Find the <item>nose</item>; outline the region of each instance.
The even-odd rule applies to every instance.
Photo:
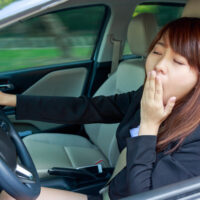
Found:
[[[162,74],[166,74],[167,72],[167,67],[169,63],[168,64],[168,60],[166,56],[165,55],[163,56],[159,59],[155,65],[154,70],[158,73]]]

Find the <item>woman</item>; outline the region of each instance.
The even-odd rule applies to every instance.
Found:
[[[16,109],[18,119],[36,119],[53,122],[65,122],[69,123],[71,118],[71,123],[87,123],[100,122],[109,123],[122,121],[117,131],[118,146],[120,150],[127,146],[127,165],[111,182],[109,188],[109,193],[110,199],[116,199],[157,188],[172,183],[187,179],[195,176],[200,175],[200,125],[199,127],[200,100],[200,19],[194,18],[182,18],[168,24],[160,31],[151,45],[145,66],[146,70],[146,75],[145,85],[137,91],[124,94],[107,97],[98,97],[91,99],[84,98],[32,97],[18,96],[1,93],[0,102],[1,105],[17,106]],[[86,195],[64,191],[45,188],[42,188],[41,193],[37,200],[65,199],[76,200],[97,199],[102,199],[102,197],[87,197]],[[0,198],[5,199],[13,199],[3,192]],[[97,109],[101,104],[101,112]],[[139,125],[138,129],[133,128]]]

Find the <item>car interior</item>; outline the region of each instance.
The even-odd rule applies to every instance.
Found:
[[[65,176],[72,174],[71,168],[75,169],[72,180],[76,177],[76,181],[78,185],[83,185],[84,189],[87,185],[90,187],[98,187],[94,190],[99,190],[108,178],[111,172],[110,170],[115,166],[119,153],[115,136],[115,134],[118,124],[93,124],[91,125],[84,125],[85,131],[89,138],[88,140],[85,137],[72,134],[44,133],[31,135],[24,138],[24,142],[33,159],[39,174],[41,178],[50,177],[43,180],[44,185],[50,185],[53,187],[59,187],[61,184],[63,189],[70,187],[67,185],[62,185],[63,183],[69,184],[62,178],[58,176],[56,184],[56,178],[51,176],[59,175],[63,176],[62,172],[54,167],[61,167]],[[155,35],[157,28],[155,17],[150,14],[140,14],[131,21],[128,30],[128,41],[132,51],[136,55],[143,57],[141,58],[128,60],[120,63],[117,69],[100,87],[94,95],[112,95],[116,93],[128,92],[136,89],[143,84],[145,75],[144,68],[144,57],[146,54],[147,47]],[[88,176],[88,182],[90,183],[85,184],[85,176],[79,183],[80,175],[76,168],[91,166],[95,165],[100,160],[106,175],[100,177],[100,181],[92,180]],[[139,41],[134,41],[132,38],[133,34],[137,39],[139,34],[141,41],[146,41],[145,45],[136,49],[134,44]],[[150,24],[155,29],[147,29]],[[51,175],[47,172],[51,168]],[[94,181],[97,182],[97,186],[95,186]],[[76,192],[78,187],[75,184]],[[84,185],[80,183],[84,181]]]
[[[97,0],[91,1],[83,0],[69,1],[50,7],[38,13],[32,15],[1,29],[2,36],[0,42],[6,39],[7,43],[3,43],[6,48],[14,48],[10,42],[16,34],[15,39],[18,43],[20,48],[26,48],[30,44],[37,49],[30,41],[37,37],[37,44],[41,48],[54,44],[51,39],[55,36],[55,44],[59,45],[60,51],[75,51],[74,44],[78,43],[76,48],[92,46],[93,50],[86,50],[92,54],[86,58],[72,56],[68,53],[54,59],[38,57],[29,63],[28,54],[21,53],[17,56],[30,66],[19,70],[0,71],[0,87],[4,91],[15,94],[53,96],[73,96],[77,97],[83,95],[90,97],[101,95],[107,96],[137,90],[145,81],[145,60],[148,53],[148,48],[159,29],[167,22],[182,16],[193,17],[199,17],[200,2],[193,0],[168,0],[162,1],[136,0]],[[62,189],[89,194],[97,195],[110,178],[116,165],[120,153],[118,148],[115,134],[119,124],[91,124],[77,125],[49,123],[30,120],[15,120],[15,109],[5,106],[4,111],[22,139],[35,165],[42,186]],[[200,195],[200,177],[195,178],[129,197],[123,199],[198,199]],[[86,16],[89,11],[93,14],[98,13],[94,27],[96,28],[95,37],[86,35],[83,30],[79,31],[82,37],[78,37],[73,31],[73,38],[70,34],[70,26],[66,28],[58,19],[59,13],[69,12],[68,18],[76,16],[79,21],[81,16],[74,12],[78,9],[82,12],[86,20],[92,24],[92,16]],[[33,31],[34,28],[43,28],[51,33],[51,38],[43,33]],[[57,33],[52,26],[55,22],[62,31]],[[1,87],[6,84],[13,85],[12,89]],[[23,37],[31,36],[26,42],[22,43]],[[160,10],[156,6],[161,6],[169,10]],[[29,21],[33,28],[28,31]],[[66,41],[61,34],[70,38]],[[44,44],[42,42],[41,37],[46,37]],[[158,12],[162,13],[160,18],[158,18]],[[73,21],[74,25],[81,22]],[[169,13],[174,9],[174,15]],[[88,34],[95,34],[91,30]],[[27,33],[22,31],[23,27]],[[166,21],[164,15],[168,17]],[[0,49],[5,48],[0,45]],[[20,57],[25,55],[27,58]],[[67,48],[68,44],[72,46]]]

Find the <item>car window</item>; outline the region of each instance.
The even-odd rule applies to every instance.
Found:
[[[168,4],[164,3],[160,4],[154,3],[145,3],[137,6],[132,16],[134,17],[142,13],[151,13],[155,14],[156,19],[159,27],[160,28],[169,22],[174,20],[180,17],[182,13],[184,5],[185,4],[176,4],[178,3],[172,4],[173,3]],[[131,55],[132,53],[130,49],[127,41],[126,41],[124,49],[123,55]]]
[[[94,6],[71,9],[61,11],[41,16],[22,22],[13,25],[0,31],[0,53],[1,57],[0,62],[0,72],[3,72],[13,70],[18,70],[22,69],[56,64],[60,64],[77,61],[88,60],[92,58],[98,37],[100,31],[103,23],[106,11],[106,7],[101,5],[102,6]]]

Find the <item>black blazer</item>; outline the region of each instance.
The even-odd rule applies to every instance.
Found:
[[[130,129],[140,124],[140,103],[143,90],[143,86],[137,90],[127,93],[105,97],[106,96],[100,96],[92,98],[88,98],[84,96],[78,97],[45,97],[17,95],[16,119],[27,119],[50,122],[65,124],[78,124],[101,123],[115,123],[120,122],[116,135],[118,144],[120,151],[127,145],[127,166],[110,182],[109,193],[110,198],[115,200],[127,196],[157,188],[169,184],[190,178],[195,176],[200,175],[200,126],[198,126],[192,134],[188,136],[179,148],[171,154],[164,154],[176,145],[176,141],[169,144],[169,146],[162,152],[156,154],[156,148],[157,136],[141,136],[133,138],[130,138]]]

